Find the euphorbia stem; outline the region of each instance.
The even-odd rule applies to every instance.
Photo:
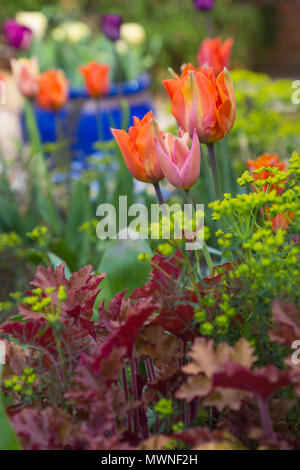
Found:
[[[215,187],[216,195],[219,200],[222,200],[222,192],[221,190],[219,181],[217,164],[216,159],[214,148],[214,144],[212,143],[208,143],[210,144],[207,144],[208,151],[213,178]]]
[[[205,241],[203,239],[203,245],[202,250],[207,264],[210,272],[211,273],[213,272],[213,268],[214,266]],[[194,208],[194,204],[190,194],[189,190],[186,190],[185,192],[188,203],[192,204]]]
[[[157,198],[160,205],[164,204],[164,200],[161,192],[160,186],[158,182],[154,183],[153,182],[153,186],[154,186]]]
[[[261,396],[257,396],[257,398],[258,406],[264,430],[267,437],[272,438],[274,437],[274,433],[272,424],[269,412],[268,404],[267,400],[263,399]]]

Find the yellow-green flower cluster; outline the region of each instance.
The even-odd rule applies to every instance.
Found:
[[[167,214],[162,216],[159,222],[153,222],[148,229],[148,235],[150,239],[163,240],[181,240],[183,232],[187,239],[191,239],[195,237],[199,239],[208,239],[210,236],[210,232],[208,227],[205,228],[203,222],[204,215],[203,211],[198,210],[190,214],[186,211],[179,209],[173,211],[171,207]],[[144,235],[144,230],[141,226],[141,234]]]
[[[20,246],[22,241],[18,234],[14,232],[7,232],[9,233],[4,233],[0,234],[0,253],[8,249],[12,249],[17,247]]]
[[[249,240],[243,243],[243,248],[245,252],[245,262],[238,264],[234,270],[229,272],[229,278],[243,279],[247,286],[256,291],[263,289],[267,289],[271,292],[281,292],[283,284],[286,293],[293,292],[295,284],[299,280],[300,254],[300,248],[292,241],[288,241],[286,232],[279,228],[275,234],[269,223],[265,223],[265,226],[259,228],[254,232]]]
[[[255,180],[255,178],[251,175],[250,175],[249,171],[245,171],[240,178],[237,179],[239,186],[250,185],[258,191],[262,191],[267,192],[271,190],[275,187],[283,189],[284,188],[284,184],[287,178],[287,173],[278,169],[277,167],[262,167],[253,171],[253,174],[257,174],[261,175],[264,171],[265,172],[269,173],[269,176]]]
[[[45,226],[36,226],[32,231],[27,233],[26,235],[27,237],[32,239],[33,241],[41,246],[45,246],[47,242],[48,238],[48,228]]]
[[[87,233],[90,239],[94,241],[97,240],[96,229],[98,222],[99,221],[95,218],[94,218],[89,221],[86,222],[79,226],[78,231],[81,233]]]
[[[159,414],[161,418],[163,418],[167,416],[172,415],[173,411],[173,405],[172,400],[170,400],[163,398],[155,405],[155,411]]]
[[[138,261],[147,261],[145,262],[149,261],[150,257],[151,256],[147,253],[139,253],[138,256]]]
[[[55,323],[59,320],[60,312],[61,308],[54,305],[52,295],[55,291],[57,296],[58,301],[63,302],[66,298],[66,288],[64,285],[60,285],[58,288],[54,287],[50,287],[43,290],[40,288],[36,288],[32,290],[32,295],[26,296],[23,300],[24,305],[28,305],[33,312],[37,312],[43,317],[50,323]]]
[[[183,431],[184,431],[185,426],[183,422],[181,421],[179,421],[179,422],[172,425],[172,429],[175,433],[179,433]]]
[[[31,397],[34,392],[33,388],[37,377],[35,373],[33,368],[25,368],[22,375],[18,376],[14,375],[11,379],[4,380],[4,386],[8,389],[10,389],[17,393],[19,393],[26,397]]]
[[[222,201],[217,200],[209,204],[209,206],[213,211],[212,216],[213,220],[219,220],[224,217],[233,217],[240,221],[240,216],[250,216],[254,211],[259,209],[267,205],[272,205],[278,201],[278,197],[275,190],[268,193],[263,192],[247,194],[238,194],[236,198],[232,198],[230,194],[224,194],[224,200]]]
[[[164,256],[168,257],[172,255],[173,251],[173,248],[171,244],[169,243],[165,243],[163,244],[159,244],[158,247],[159,252]]]
[[[11,309],[12,305],[13,304],[9,301],[3,301],[5,302],[0,302],[0,312],[10,311],[9,310]]]

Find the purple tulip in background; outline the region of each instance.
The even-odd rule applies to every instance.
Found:
[[[195,8],[201,11],[207,11],[211,10],[214,6],[214,1],[216,0],[193,0],[194,2]]]
[[[101,29],[103,33],[108,39],[112,41],[116,41],[120,39],[120,29],[122,22],[122,18],[120,15],[114,14],[106,14],[101,16]]]
[[[29,28],[19,24],[14,19],[10,19],[4,22],[3,30],[5,37],[9,45],[17,49],[28,49],[31,44],[33,36],[32,30]]]

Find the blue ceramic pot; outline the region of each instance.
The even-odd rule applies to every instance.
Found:
[[[82,161],[88,156],[95,152],[94,145],[99,139],[106,141],[112,139],[110,127],[122,128],[123,117],[127,122],[128,116],[122,116],[122,109],[120,103],[123,98],[127,101],[130,114],[129,119],[129,125],[132,125],[133,116],[143,118],[146,113],[154,109],[153,101],[149,91],[151,83],[151,78],[148,74],[144,74],[139,79],[119,84],[112,84],[110,93],[99,101],[96,101],[90,98],[84,89],[70,89],[70,98],[67,107],[63,109],[59,112],[59,123],[62,133],[66,139],[70,139],[73,160],[78,161]],[[43,143],[56,141],[56,132],[55,117],[52,112],[46,111],[38,106],[35,106],[35,112],[41,136]],[[22,124],[25,141],[26,139],[26,134],[24,122],[24,116],[22,116]]]

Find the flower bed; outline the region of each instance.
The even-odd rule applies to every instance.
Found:
[[[0,317],[1,358],[0,447],[4,449],[115,450],[299,450],[300,386],[299,352],[300,244],[300,156],[291,147],[297,142],[295,112],[288,100],[290,81],[271,82],[268,77],[242,71],[228,72],[232,40],[209,39],[200,46],[198,68],[189,63],[162,82],[169,99],[171,113],[178,124],[171,133],[163,132],[152,111],[133,118],[132,125],[111,123],[112,142],[103,142],[103,134],[94,147],[102,152],[78,177],[53,185],[52,179],[60,164],[67,168],[71,142],[63,138],[43,146],[34,111],[34,101],[54,115],[57,124],[68,101],[68,82],[62,71],[50,70],[38,74],[35,60],[14,62],[19,87],[26,100],[24,113],[30,144],[24,156],[25,190],[16,193],[10,186],[8,170],[4,167],[0,182],[3,208],[0,219],[0,261],[5,271]],[[89,100],[95,105],[94,123],[102,117],[100,108],[110,86],[107,66],[93,60],[80,68]],[[280,115],[288,122],[281,156],[274,153],[271,135],[283,126]],[[105,21],[106,34],[115,35],[115,17]],[[197,9],[213,9],[213,2],[195,1]],[[123,118],[130,116],[123,103]]]

